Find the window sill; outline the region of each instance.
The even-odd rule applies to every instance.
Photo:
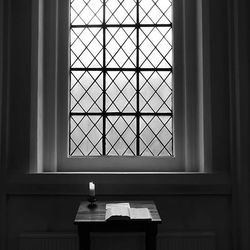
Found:
[[[138,195],[142,196],[153,195],[200,195],[204,194],[209,195],[231,195],[231,184],[229,175],[225,173],[196,173],[190,172],[166,173],[84,173],[57,172],[53,173],[32,173],[21,175],[16,175],[9,178],[8,185],[8,194],[14,194],[33,195],[37,194],[46,195],[67,195],[86,196],[88,193],[88,181],[94,181],[96,185],[96,192],[98,196],[111,196]]]

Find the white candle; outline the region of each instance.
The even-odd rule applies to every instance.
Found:
[[[95,184],[93,182],[89,182],[89,196],[95,196]]]

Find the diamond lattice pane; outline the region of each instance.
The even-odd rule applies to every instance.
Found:
[[[106,3],[106,22],[109,24],[132,24],[136,22],[136,1],[134,0],[122,0],[124,1],[116,0],[107,0]]]
[[[103,33],[101,28],[72,28],[71,31],[71,67],[73,68],[92,67],[96,68],[97,67],[102,67],[103,56],[102,49],[103,48],[102,43],[103,37]]]
[[[108,67],[123,68],[132,67],[136,67],[136,33],[134,28],[108,28],[106,31],[106,66]]]
[[[172,22],[172,0],[141,0],[140,3],[139,7],[139,11],[140,23],[145,24],[171,24]]]
[[[135,149],[136,151],[136,124],[135,120],[136,120],[134,116],[111,116],[107,118],[106,131],[106,154],[109,155],[118,155],[129,156],[134,155],[136,154]]]
[[[136,79],[135,72],[125,71],[109,71],[111,72],[107,72],[106,79],[106,111],[111,112],[136,112]]]
[[[70,156],[95,156],[102,154],[102,116],[72,116],[70,120]]]
[[[100,0],[72,0],[71,3],[71,13],[70,11],[71,19],[71,24],[74,25],[98,24],[101,24],[103,19],[103,2]]]
[[[140,67],[145,68],[171,68],[172,64],[172,32],[170,27],[145,27],[140,29],[139,40],[140,47],[139,48],[139,61]]]
[[[159,71],[151,72],[145,71],[140,73],[140,112],[151,112],[155,113],[160,112],[172,112],[172,72]]]
[[[140,155],[145,156],[173,156],[173,148],[172,125],[172,117],[166,116],[142,116],[140,120]]]
[[[101,112],[103,103],[103,76],[101,72],[95,71],[71,71],[71,87],[70,92],[71,96],[70,101],[71,99],[71,109],[70,107],[71,112]]]

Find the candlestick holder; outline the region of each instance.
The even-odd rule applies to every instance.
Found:
[[[88,199],[89,203],[88,207],[92,209],[96,207],[97,206],[95,202],[97,201],[95,200],[97,200],[95,196],[89,196]]]

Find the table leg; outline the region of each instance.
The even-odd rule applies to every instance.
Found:
[[[84,228],[80,226],[78,226],[78,230],[79,244],[79,250],[90,250],[90,231],[86,228]]]
[[[157,248],[157,226],[153,225],[154,226],[148,226],[147,230],[146,228],[145,241],[145,249],[148,250],[156,250]]]

